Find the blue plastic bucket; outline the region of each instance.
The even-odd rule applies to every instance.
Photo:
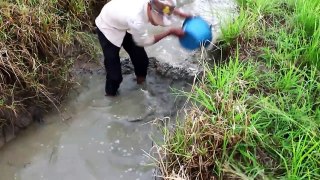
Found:
[[[212,32],[211,27],[205,20],[200,17],[194,17],[190,18],[187,18],[184,22],[182,27],[183,31],[184,29],[185,35],[179,39],[181,46],[189,50],[194,50],[199,48],[203,45],[205,47],[209,45],[212,39]]]

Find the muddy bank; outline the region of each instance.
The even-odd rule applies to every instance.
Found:
[[[190,59],[186,59],[184,63],[179,65],[175,65],[171,63],[161,61],[153,57],[149,57],[149,65],[148,72],[155,73],[164,77],[172,78],[174,80],[180,80],[189,81],[193,80],[195,76],[199,75],[204,70],[195,59],[197,58],[190,57]],[[76,77],[77,75],[92,74],[105,75],[105,71],[102,58],[101,59],[98,64],[93,62],[89,63],[84,63],[75,65],[75,68],[71,71]],[[134,72],[133,66],[129,58],[121,58],[122,74],[130,74]]]

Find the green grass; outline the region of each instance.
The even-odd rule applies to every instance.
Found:
[[[161,171],[167,179],[172,179],[178,175],[187,179],[228,179],[232,178],[241,179],[320,179],[320,88],[319,43],[320,1],[314,0],[268,0],[241,0],[239,4],[239,16],[235,21],[222,29],[222,48],[228,48],[231,54],[227,62],[218,63],[211,67],[205,64],[205,77],[194,85],[193,91],[187,94],[193,103],[193,107],[188,111],[187,116],[173,129],[165,129],[165,143],[157,146],[164,151],[166,166],[161,166]]]

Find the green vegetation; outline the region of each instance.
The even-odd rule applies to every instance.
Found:
[[[6,124],[13,124],[8,122],[9,119],[14,119],[13,115],[18,113],[30,106],[39,106],[44,108],[59,103],[67,91],[71,83],[69,70],[72,66],[75,59],[73,53],[82,49],[87,49],[87,53],[91,55],[90,48],[82,48],[89,45],[87,36],[85,32],[91,29],[90,21],[91,14],[89,10],[96,2],[92,0],[5,0],[0,2],[0,108],[0,129]]]
[[[164,129],[165,143],[158,145],[159,155],[163,158],[159,165],[162,175],[167,179],[181,178],[186,179],[297,179],[320,179],[320,58],[320,0],[239,0],[239,16],[234,22],[223,28],[222,49],[230,49],[230,54],[227,62],[217,62],[213,67],[206,65],[205,77],[195,84],[192,92],[187,94],[193,103],[193,107],[188,111],[186,119],[182,120],[173,130]]]

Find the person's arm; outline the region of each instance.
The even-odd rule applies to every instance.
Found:
[[[143,33],[138,33],[136,32],[132,34],[133,38],[135,42],[138,46],[149,46],[154,44],[158,42],[164,38],[171,35],[178,37],[182,37],[184,35],[184,31],[180,28],[172,28],[162,33],[154,35],[147,35],[147,33],[141,34]]]
[[[185,13],[182,11],[178,9],[174,9],[173,14],[180,17],[181,18],[185,18],[183,19],[193,17],[194,15],[186,13]]]
[[[156,43],[162,39],[170,35],[173,35],[177,37],[182,37],[184,35],[184,31],[180,28],[172,28],[162,33],[155,35],[154,36],[154,43]]]
[[[178,37],[182,37],[184,34],[184,30],[183,32],[182,28],[172,28],[168,30],[161,33],[155,35],[151,34],[149,34],[145,27],[141,26],[139,27],[141,28],[134,28],[130,29],[129,33],[131,33],[133,38],[133,39],[138,46],[149,46],[154,44],[158,42],[164,38],[171,35]]]
[[[138,46],[147,46],[152,45],[156,43],[166,37],[172,35],[178,37],[180,37],[184,35],[184,31],[180,28],[172,28],[164,32],[154,35],[149,33],[147,29],[147,25],[141,21],[142,22],[132,20],[128,22],[129,27],[129,31],[128,32],[132,35],[133,39]]]

